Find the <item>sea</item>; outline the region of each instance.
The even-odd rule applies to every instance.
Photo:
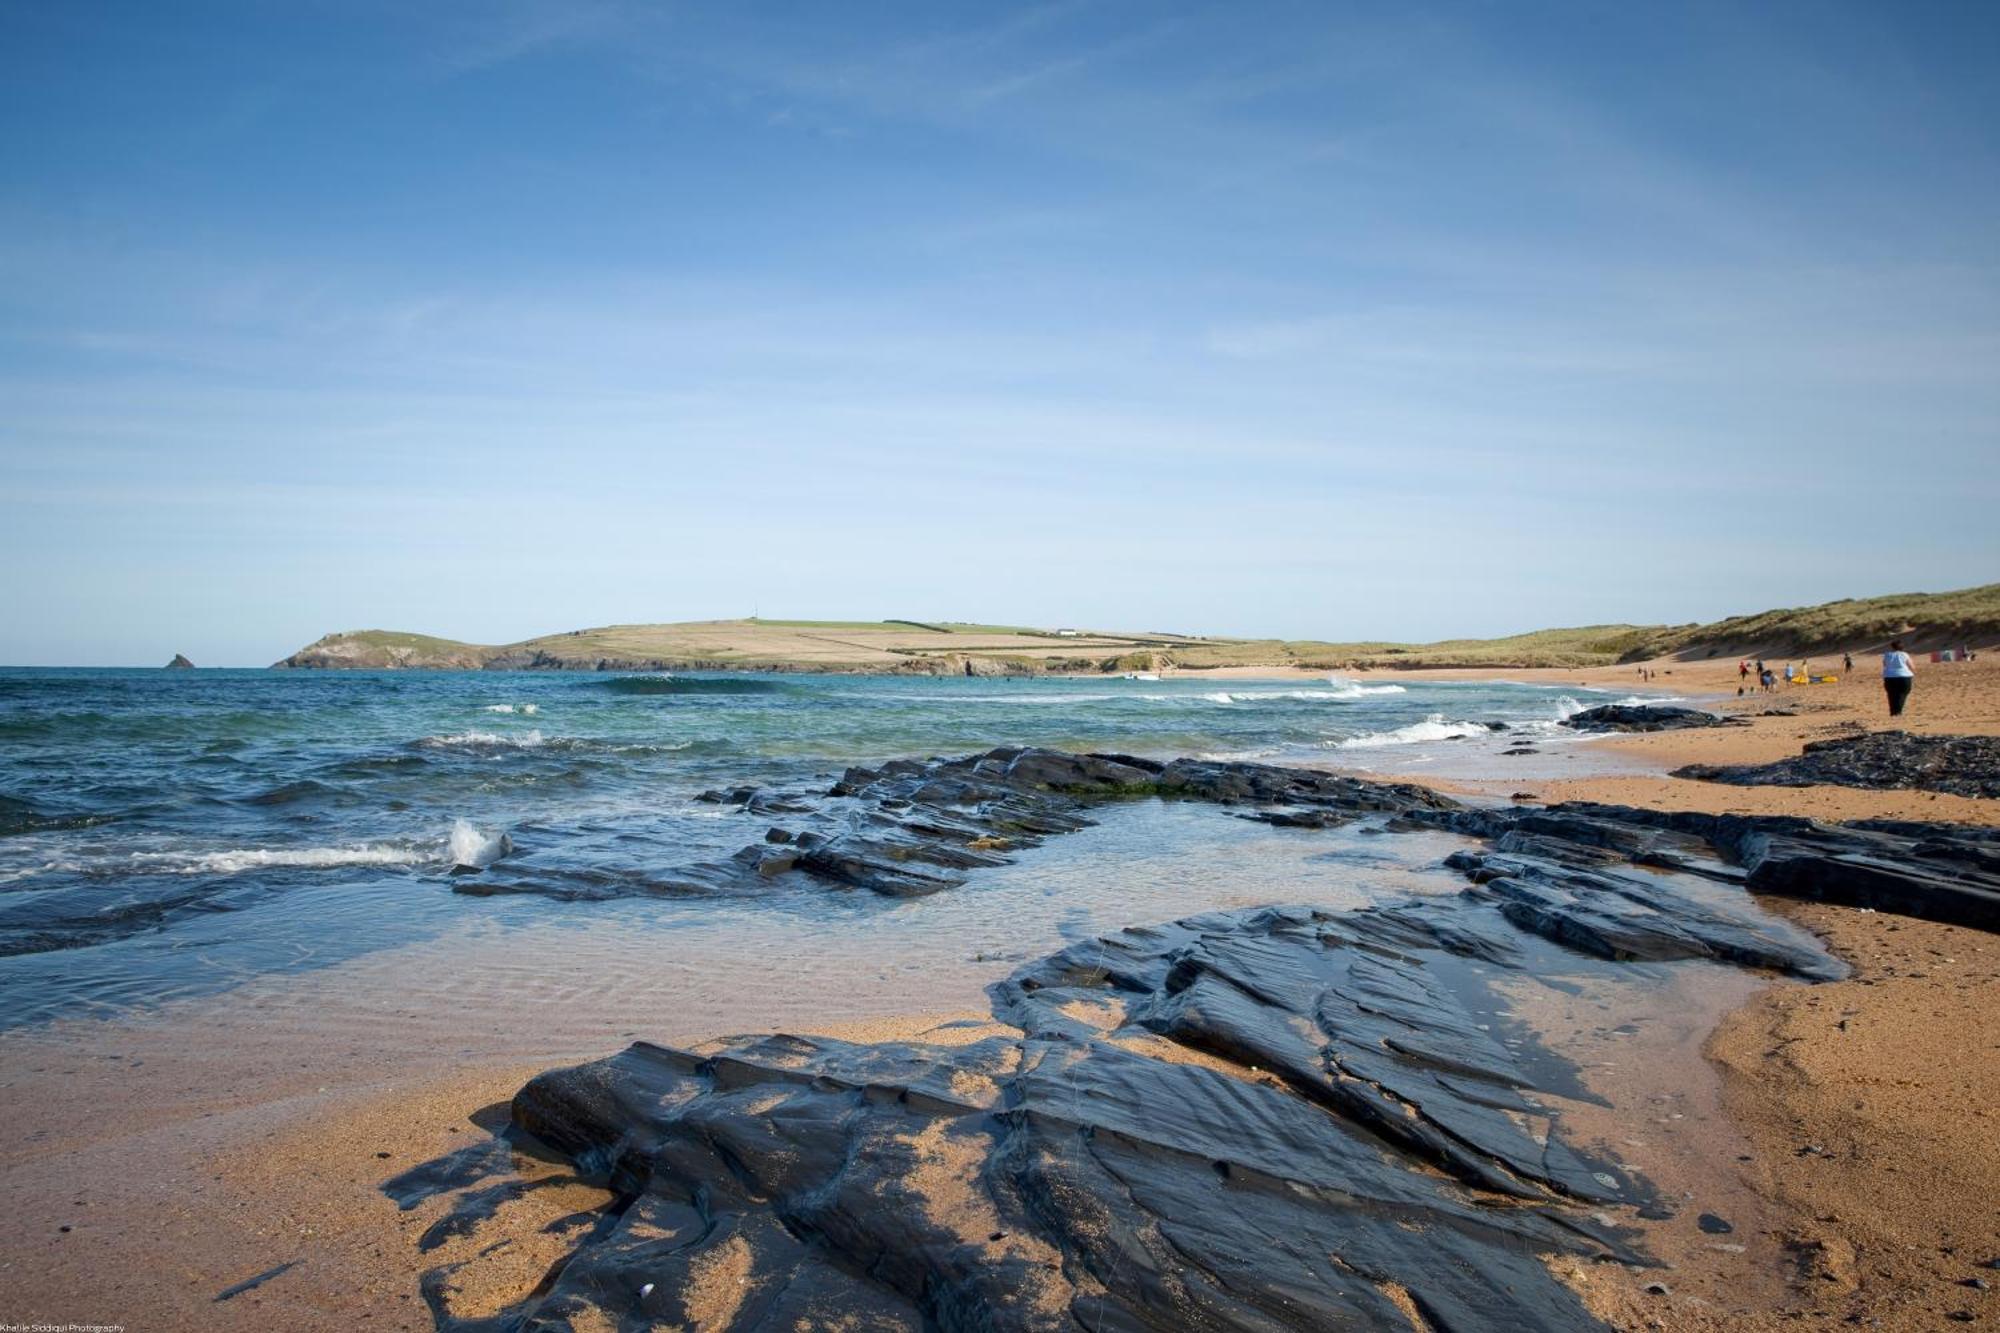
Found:
[[[682,871],[757,841],[773,819],[712,795],[747,786],[809,793],[852,766],[1018,745],[1310,765],[1380,774],[1586,771],[1593,741],[1558,724],[1580,709],[1626,696],[1573,684],[1312,679],[948,678],[835,675],[0,669],[0,1028],[124,1016],[325,969],[343,969],[369,999],[424,992],[433,1012],[509,996],[647,1015],[709,999],[718,1016],[756,1018],[756,996],[797,1008],[800,987],[820,986],[819,1010],[872,989],[855,1011],[936,998],[957,1003],[1012,962],[1068,939],[1217,906],[1299,900],[1363,903],[1396,891],[1453,891],[1462,881],[1433,869],[1446,848],[1426,834],[1376,840],[1275,830],[1212,809],[1143,802],[927,900],[892,900],[789,876],[760,897],[710,901],[666,889]],[[467,877],[505,872],[507,894],[466,893]]]

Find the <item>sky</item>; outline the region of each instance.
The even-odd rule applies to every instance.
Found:
[[[1426,639],[1588,623],[1678,623],[1844,596],[1962,587],[2000,577],[2000,6],[1967,3],[1581,4],[682,4],[608,0],[0,1],[0,663],[262,665],[329,631],[380,626],[496,643],[584,625],[742,616],[948,619],[1294,637]]]

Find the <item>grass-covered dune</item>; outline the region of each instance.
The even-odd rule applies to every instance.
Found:
[[[1912,649],[1928,650],[1970,644],[1982,647],[2000,641],[2000,582],[1951,592],[1896,594],[1866,599],[1845,599],[1809,607],[1781,609],[1655,632],[1634,650],[1646,657],[1675,656],[1685,658],[1742,654],[1821,653],[1878,649],[1892,638],[1903,637]]]
[[[1602,625],[1537,631],[1502,638],[1449,640],[1426,644],[1225,638],[1162,632],[1123,632],[911,620],[860,621],[736,620],[608,626],[543,636],[508,645],[479,645],[405,632],[362,630],[328,635],[274,665],[284,667],[578,670],[775,670],[937,674],[1024,674],[1265,666],[1315,669],[1588,667],[1654,659],[1872,650],[1900,634],[1915,649],[2000,643],[2000,583],[1947,593],[1896,595],[1774,611],[1685,626]]]

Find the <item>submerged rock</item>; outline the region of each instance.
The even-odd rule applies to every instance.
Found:
[[[1689,765],[1675,771],[1674,776],[1744,786],[1801,786],[1827,784],[1878,790],[1924,790],[1977,798],[2000,798],[2000,737],[1963,735],[1920,735],[1889,731],[1808,743],[1798,757],[1761,765]]]
[[[731,857],[678,868],[668,876],[604,873],[586,883],[574,872],[546,878],[531,864],[510,864],[459,889],[470,893],[543,893],[564,898],[606,898],[639,894],[760,894],[790,883],[865,890],[891,897],[917,897],[960,886],[972,871],[1010,863],[1011,853],[1093,824],[1092,811],[1110,802],[1146,797],[1254,807],[1251,817],[1301,827],[1328,827],[1365,815],[1457,808],[1455,801],[1424,788],[1271,765],[1183,759],[1169,763],[1117,754],[1082,754],[1009,746],[964,758],[892,761],[875,769],[852,767],[821,792],[774,792],[750,786],[701,792],[694,799],[763,816],[796,816],[801,827],[769,827]]]
[[[1587,709],[1564,720],[1562,725],[1578,730],[1597,731],[1653,732],[1665,730],[1743,725],[1740,721],[1701,710],[1674,706],[1612,704]]]
[[[463,894],[539,893],[567,899],[766,893],[787,887],[864,890],[890,897],[917,897],[961,886],[977,870],[1009,863],[1016,852],[1091,825],[1102,810],[1118,801],[1150,797],[1217,804],[1243,817],[1285,828],[1438,828],[1493,840],[1481,864],[1522,863],[1518,872],[1478,874],[1484,884],[1503,877],[1517,918],[1548,917],[1548,928],[1593,938],[1613,957],[1644,933],[1654,938],[1640,951],[1663,957],[1732,956],[1731,931],[1690,904],[1661,907],[1650,876],[1623,872],[1605,878],[1601,868],[1619,863],[1678,869],[1756,892],[1821,899],[1992,928],[2000,922],[2000,833],[1949,825],[1872,821],[1830,826],[1790,817],[1721,816],[1577,803],[1530,809],[1471,808],[1423,787],[1261,764],[1182,759],[1168,763],[1114,754],[1081,754],[1010,747],[956,759],[896,760],[874,769],[850,768],[825,791],[777,793],[749,786],[702,796],[757,817],[755,839],[729,858],[666,870],[605,868],[546,877],[529,858],[505,859],[453,884]],[[1599,869],[1597,879],[1562,879],[1561,870]],[[765,817],[797,811],[792,827],[767,825]],[[1606,920],[1614,898],[1630,905]],[[1767,957],[1756,965],[1789,968],[1784,961]]]

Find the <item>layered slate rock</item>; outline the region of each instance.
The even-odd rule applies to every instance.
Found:
[[[588,882],[567,871],[559,880],[543,877],[530,865],[502,864],[486,875],[458,880],[456,892],[482,895],[515,892],[590,899],[642,895],[763,893],[787,884],[865,890],[891,897],[918,897],[959,886],[976,870],[1010,863],[1012,853],[1093,824],[1092,810],[1116,800],[1151,797],[1249,808],[1267,818],[1281,808],[1295,822],[1321,828],[1368,815],[1457,808],[1451,799],[1416,785],[1373,782],[1335,774],[1260,764],[1178,759],[1169,763],[1118,754],[1080,754],[1011,746],[964,758],[892,761],[877,768],[850,768],[825,789],[772,790],[756,787],[704,792],[697,799],[777,820],[760,839],[726,859],[687,866],[662,875],[606,871]]]
[[[1530,853],[1529,878],[1566,878],[1572,887],[1590,888],[1585,871],[1623,864],[1688,871],[1705,879],[1758,893],[1837,903],[2000,931],[2000,829],[1916,821],[1872,820],[1830,825],[1798,817],[1722,815],[1688,811],[1658,811],[1591,803],[1568,803],[1556,806],[1411,812],[1390,825],[1446,829],[1489,840],[1489,849],[1455,858],[1472,871],[1511,855]],[[1656,918],[1677,930],[1697,929],[1725,951],[1735,946],[1696,919],[1698,910],[1733,910],[1726,897],[1706,905],[1679,903]],[[1634,877],[1621,873],[1619,891],[1630,897]],[[1767,957],[1761,965],[1785,966]]]
[[[1381,830],[1446,830],[1477,841],[1446,858],[1463,891],[1334,914],[1306,906],[1220,912],[1080,942],[1024,967],[992,990],[997,1023],[920,1041],[865,1045],[783,1035],[740,1037],[692,1052],[639,1043],[612,1058],[538,1076],[513,1100],[513,1125],[615,1198],[569,1257],[503,1311],[474,1318],[456,1308],[459,1288],[488,1289],[453,1264],[432,1271],[424,1286],[441,1326],[460,1329],[660,1325],[712,1328],[1105,1329],[1374,1329],[1422,1323],[1433,1330],[1597,1328],[1548,1263],[1562,1255],[1646,1263],[1615,1223],[1677,1207],[1562,1136],[1560,1105],[1591,1098],[1571,1065],[1514,1017],[1519,985],[1643,984],[1664,966],[1744,966],[1816,981],[1844,973],[1808,933],[1757,913],[1745,891],[1837,899],[2000,929],[2000,831],[1886,820],[1846,825],[1597,806],[1469,807],[1409,790],[1284,769],[1012,751],[848,773],[830,797],[876,813],[824,868],[783,871],[850,887],[906,864],[881,850],[892,839],[989,851],[1074,827],[1105,801],[1132,794],[1207,800],[1287,828],[1365,820]],[[508,1186],[480,1180],[431,1231],[476,1230]],[[780,797],[748,790],[717,795],[738,804]],[[770,849],[813,841],[782,829]]]
[[[1994,834],[1961,826],[1867,821],[1834,826],[1781,816],[1725,816],[1576,803],[1551,807],[1471,808],[1425,788],[1268,765],[1182,759],[1166,763],[1131,756],[1004,748],[964,758],[894,761],[875,769],[851,768],[826,789],[773,791],[749,786],[704,797],[776,820],[761,839],[723,860],[663,872],[608,867],[586,876],[569,869],[556,881],[512,860],[453,881],[460,894],[539,893],[571,898],[762,893],[786,886],[865,890],[891,897],[921,896],[962,885],[978,869],[1010,863],[1014,853],[1086,826],[1112,802],[1149,797],[1210,803],[1279,827],[1316,830],[1370,819],[1385,828],[1435,828],[1493,840],[1487,854],[1532,860],[1534,868],[1476,876],[1510,899],[1521,922],[1539,917],[1616,956],[1634,940],[1636,913],[1661,949],[1670,937],[1683,942],[1662,957],[1732,957],[1729,927],[1697,918],[1695,904],[1662,908],[1646,875],[1570,876],[1565,888],[1554,873],[1621,865],[1680,870],[1756,892],[1833,901],[1995,929],[2000,923],[2000,872],[1996,872]],[[1625,898],[1615,935],[1597,917],[1613,897]],[[1799,970],[1767,957],[1754,964]]]
[[[1761,765],[1690,765],[1675,771],[1674,776],[1744,786],[1803,786],[1825,784],[1877,790],[1925,790],[1978,798],[2000,798],[2000,737],[1957,735],[1919,735],[1889,731],[1808,743],[1797,757]]]
[[[1584,710],[1565,719],[1562,725],[1578,730],[1593,731],[1650,732],[1680,729],[1743,725],[1740,721],[1697,709],[1672,706],[1610,704]]]
[[[578,1327],[651,1321],[670,1327],[743,1328],[1371,1330],[1406,1326],[1413,1311],[1436,1330],[1598,1328],[1545,1262],[1557,1254],[1643,1261],[1590,1213],[1605,1206],[1655,1207],[1646,1186],[1557,1142],[1541,1093],[1586,1095],[1560,1067],[1529,1068],[1490,988],[1497,977],[1547,961],[1483,903],[1452,901],[1335,916],[1302,907],[1219,913],[1084,943],[1027,967],[996,989],[996,1013],[1011,1026],[965,1044],[843,1042],[787,1036],[739,1038],[699,1054],[639,1043],[610,1059],[538,1076],[514,1098],[513,1121],[618,1195],[615,1219],[514,1310],[481,1322],[453,1316],[454,1274],[440,1271],[426,1285],[444,1327]]]

